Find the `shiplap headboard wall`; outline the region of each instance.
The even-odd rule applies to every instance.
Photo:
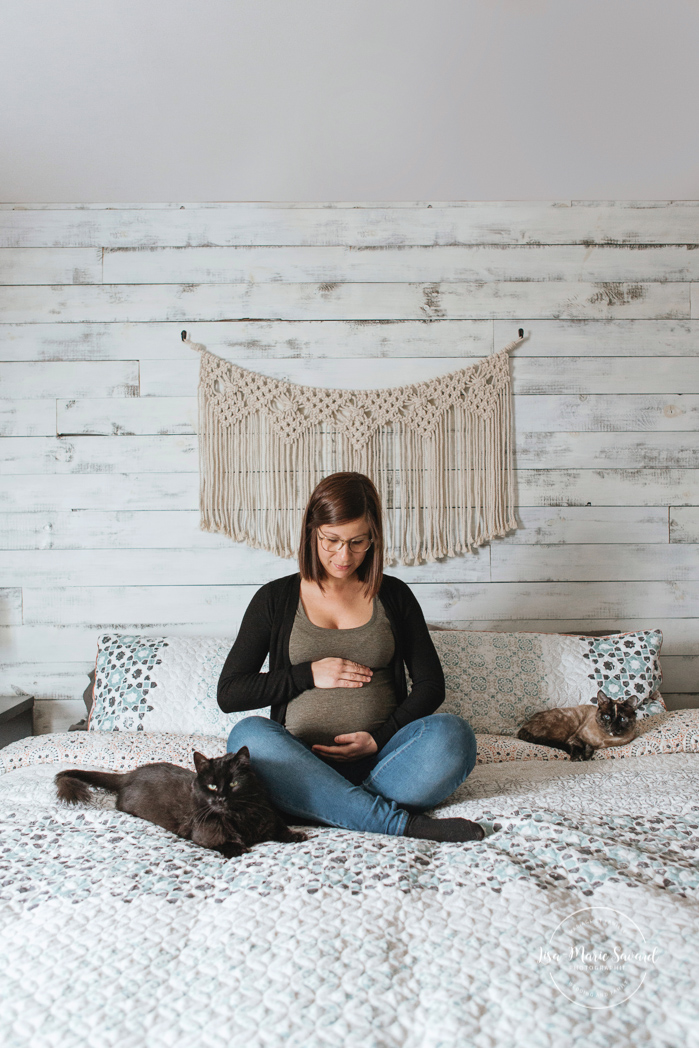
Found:
[[[70,700],[63,718],[77,717],[99,630],[233,634],[255,587],[296,565],[199,531],[196,402],[198,358],[180,339],[180,330],[241,365],[308,384],[351,387],[397,385],[449,371],[508,343],[523,326],[528,340],[513,353],[520,530],[473,555],[423,567],[391,569],[413,585],[429,621],[477,629],[560,630],[663,627],[666,698],[671,706],[697,705],[699,698],[699,202],[562,202],[547,203],[96,205],[5,205],[0,211],[2,498],[1,692],[21,689],[45,700]]]

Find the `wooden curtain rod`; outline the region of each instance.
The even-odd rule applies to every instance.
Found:
[[[187,337],[187,333],[186,330],[181,330],[181,337],[182,341],[186,341]],[[524,337],[524,329],[519,327],[518,331],[518,335],[520,339]]]

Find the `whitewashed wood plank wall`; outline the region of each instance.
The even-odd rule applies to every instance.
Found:
[[[443,374],[505,345],[523,326],[528,340],[513,353],[520,530],[473,555],[423,567],[392,569],[413,586],[431,622],[470,628],[572,630],[662,627],[666,697],[674,708],[699,702],[699,202],[499,202],[495,203],[0,205],[0,507],[0,691],[23,690],[77,713],[99,630],[232,634],[256,586],[294,569],[294,564],[198,530],[196,411],[197,358],[179,338],[182,329],[217,353],[262,372],[304,383],[345,387],[395,385]]]

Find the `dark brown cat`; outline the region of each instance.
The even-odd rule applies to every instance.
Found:
[[[123,774],[78,769],[62,771],[55,778],[59,798],[69,803],[88,802],[91,794],[87,784],[100,787],[117,793],[116,809],[156,824],[203,847],[215,850],[229,858],[247,852],[252,845],[265,841],[298,842],[306,840],[306,834],[290,830],[280,813],[273,807],[262,785],[251,768],[248,748],[244,746],[238,752],[210,759],[197,752],[192,753],[197,773],[166,762],[145,765]]]
[[[590,760],[596,749],[622,745],[634,739],[636,728],[636,699],[612,700],[600,689],[592,705],[584,705],[547,710],[536,714],[519,729],[516,736],[521,740],[560,749],[570,754],[571,760]]]

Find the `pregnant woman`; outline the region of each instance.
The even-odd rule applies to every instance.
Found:
[[[299,572],[266,584],[254,595],[221,673],[217,702],[226,713],[271,707],[271,717],[249,716],[235,725],[228,739],[229,752],[248,745],[253,766],[279,810],[306,820],[349,829],[439,841],[481,840],[485,833],[479,824],[461,818],[433,819],[421,813],[447,798],[475,767],[476,743],[470,724],[455,715],[434,713],[445,699],[443,672],[418,602],[405,582],[383,574],[383,533],[379,496],[372,482],[362,474],[344,472],[327,477],[315,488],[304,513],[299,554]],[[269,653],[269,673],[259,672]],[[405,666],[413,685],[407,690]]]

